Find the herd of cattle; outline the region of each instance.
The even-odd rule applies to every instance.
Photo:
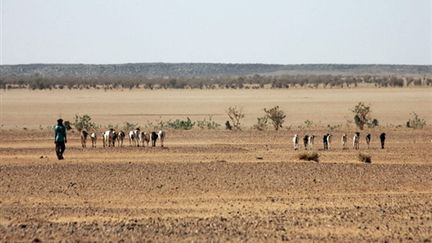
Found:
[[[305,135],[303,138],[303,143],[306,150],[315,148],[314,147],[314,143],[315,137],[314,135]],[[331,146],[332,139],[332,135],[327,133],[323,137],[323,142],[324,150],[329,150]],[[358,150],[360,147],[360,133],[356,132],[353,136],[352,140],[353,148],[354,149]],[[299,149],[299,135],[295,134],[292,141],[293,141],[294,150],[295,150]],[[341,142],[342,146],[343,149],[347,149],[347,146],[348,138],[346,134],[343,134],[341,138]],[[386,135],[385,133],[381,133],[379,137],[381,144],[381,148],[384,149],[385,139],[386,139]],[[368,134],[367,134],[365,138],[368,149],[369,148],[372,137],[370,133]]]
[[[143,147],[148,146],[151,141],[151,146],[155,147],[158,139],[160,141],[160,146],[164,148],[165,132],[161,130],[158,132],[152,131],[154,132],[149,133],[142,131],[138,128],[128,132],[129,146],[141,146]],[[122,147],[126,134],[125,132],[121,131],[116,132],[114,129],[110,129],[102,133],[102,137],[103,147],[113,147],[117,146]],[[85,148],[87,139],[89,135],[92,143],[92,147],[96,147],[97,138],[97,134],[94,132],[90,134],[84,129],[81,133],[81,143],[83,148]],[[304,150],[313,149],[314,147],[315,135],[305,135],[303,138]],[[328,133],[323,136],[323,142],[324,150],[330,150],[333,136]],[[352,148],[358,150],[360,147],[360,133],[356,132],[353,136],[352,141]],[[296,133],[292,139],[294,150],[298,150],[300,137]],[[343,133],[341,140],[342,148],[347,149],[348,136]],[[386,134],[382,132],[379,137],[381,144],[381,148],[384,149]],[[367,147],[369,148],[372,137],[370,133],[365,136]]]
[[[138,148],[141,144],[144,148],[146,144],[148,147],[150,142],[153,147],[155,147],[158,139],[160,140],[161,147],[164,147],[165,132],[161,130],[158,132],[154,131],[150,133],[144,132],[138,128],[133,130],[128,133],[129,145],[132,146],[137,146]],[[113,129],[110,129],[102,133],[102,139],[103,147],[113,147],[117,146],[122,147],[126,134],[124,131],[118,131],[118,132]],[[81,133],[81,143],[83,148],[87,147],[86,146],[87,139],[89,135],[92,143],[92,147],[96,147],[97,139],[97,134],[94,132],[90,134],[86,131],[84,129]]]

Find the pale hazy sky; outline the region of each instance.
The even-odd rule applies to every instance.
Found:
[[[212,62],[235,63],[273,63],[286,64],[319,63],[384,64],[432,64],[432,0],[211,0],[25,0],[0,0],[1,12],[1,45],[0,62],[5,64],[42,63],[118,63],[141,62]]]

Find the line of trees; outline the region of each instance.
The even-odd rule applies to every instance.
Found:
[[[108,76],[88,77],[74,77],[70,76],[56,77],[44,77],[40,75],[24,76],[0,76],[0,89],[11,89],[15,88],[36,89],[101,89],[133,89],[137,88],[152,89],[184,89],[188,88],[199,89],[248,89],[271,88],[281,88],[304,87],[314,88],[323,87],[327,88],[340,87],[356,87],[363,84],[373,85],[377,87],[393,87],[416,86],[432,86],[432,77],[396,76],[349,75],[312,75],[288,75],[272,76],[256,75],[233,77],[194,77],[190,78],[182,77],[173,78],[165,77],[124,77],[124,78]]]

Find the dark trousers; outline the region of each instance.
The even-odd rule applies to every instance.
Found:
[[[65,150],[65,143],[63,142],[56,142],[56,154],[59,160],[64,159],[63,156],[63,154]]]

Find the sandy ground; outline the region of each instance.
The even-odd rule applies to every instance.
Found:
[[[1,130],[0,143],[0,240],[6,242],[39,240],[43,242],[60,241],[177,241],[326,241],[330,242],[389,241],[431,242],[432,238],[432,129],[412,130],[400,128],[382,128],[370,131],[374,135],[370,150],[365,147],[363,135],[361,142],[361,152],[372,155],[372,164],[365,164],[357,160],[358,151],[342,149],[338,139],[344,130],[333,131],[335,139],[331,151],[322,151],[319,138],[314,149],[320,154],[320,163],[300,161],[297,156],[301,151],[292,150],[291,138],[294,133],[304,135],[302,131],[261,132],[248,130],[240,132],[195,130],[191,131],[167,131],[166,148],[130,147],[100,148],[81,148],[76,134],[71,133],[64,161],[57,161],[54,156],[52,134],[45,131]],[[388,134],[387,144],[384,150],[379,149],[377,137],[382,130]],[[322,136],[327,131],[318,129],[307,132]]]
[[[411,112],[415,112],[428,121],[432,121],[432,88],[357,88],[355,89],[288,89],[230,90],[117,90],[110,91],[96,90],[62,90],[48,91],[14,90],[6,91],[0,90],[0,124],[3,129],[42,128],[53,125],[58,117],[73,121],[74,114],[89,114],[96,123],[104,125],[113,124],[121,124],[128,122],[143,125],[150,121],[174,119],[185,119],[189,117],[194,120],[206,118],[211,115],[215,121],[224,124],[227,119],[226,112],[227,108],[231,106],[242,107],[246,115],[243,122],[244,126],[251,127],[263,113],[263,109],[279,105],[288,115],[286,121],[293,126],[304,125],[304,120],[310,120],[321,126],[345,124],[347,120],[352,120],[351,110],[357,102],[363,101],[372,106],[373,116],[379,120],[382,125],[391,124],[397,125],[406,123]]]

